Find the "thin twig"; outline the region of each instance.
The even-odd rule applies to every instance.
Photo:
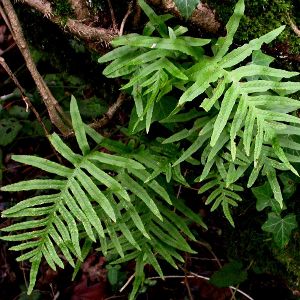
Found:
[[[112,26],[113,29],[116,33],[117,31],[117,25],[115,16],[113,8],[110,0],[107,0],[111,16]]]
[[[127,19],[131,13],[132,11],[133,2],[132,0],[129,4],[128,9],[121,23],[119,31],[119,36],[122,36],[123,34],[124,29],[126,21],[127,21]]]
[[[188,292],[189,298],[190,300],[194,300],[193,296],[191,292],[190,286],[189,284],[187,275],[185,273],[184,282],[185,284]]]
[[[27,113],[29,109],[32,110],[36,117],[38,121],[42,127],[47,137],[49,134],[49,133],[42,120],[38,113],[27,96],[26,96],[24,88],[22,87],[17,79],[9,67],[6,63],[4,58],[2,57],[0,57],[0,63],[1,65],[7,73],[19,90],[21,94],[22,99],[24,102],[26,106],[26,111]]]
[[[53,96],[51,92],[46,84],[37,69],[22,31],[21,26],[16,13],[10,0],[2,0],[4,11],[0,12],[5,14],[12,30],[11,33],[20,51],[24,58],[27,67],[32,76],[46,106],[51,120],[54,125],[65,135],[69,132],[69,128],[66,124],[70,125],[70,122],[55,98]]]
[[[0,52],[0,55],[3,55],[4,54],[16,46],[16,43],[13,43],[5,49]]]
[[[208,250],[215,260],[219,267],[220,268],[222,268],[222,265],[220,261],[214,252],[209,244],[204,242],[197,241],[195,242],[202,246],[203,246]],[[231,300],[235,300],[235,291],[233,291],[230,287],[231,296],[232,294]]]
[[[127,98],[127,96],[123,93],[121,92],[118,97],[116,101],[110,106],[108,110],[101,119],[94,122],[89,125],[90,126],[95,129],[99,129],[103,127],[108,124],[110,120],[114,117],[115,114],[122,105]]]
[[[172,275],[164,276],[165,279],[182,279],[186,277],[187,278],[198,278],[203,279],[209,281],[210,279],[211,278],[200,275],[196,274],[197,273],[190,272],[191,275]],[[232,286],[229,287],[234,290],[235,290],[244,296],[248,299],[250,300],[254,300],[253,298],[241,290]],[[153,277],[150,277],[146,279],[152,280],[161,279],[161,277],[157,276]]]
[[[124,285],[120,288],[119,292],[123,292],[123,291],[130,283],[134,278],[135,276],[135,274],[136,273],[132,274]]]
[[[43,129],[47,138],[50,135],[38,112],[32,104],[30,100],[26,95],[25,89],[23,88],[14,74],[5,61],[4,57],[0,57],[0,64],[4,69],[17,87],[20,92],[22,99],[24,102],[26,106],[26,113],[30,109],[34,114],[39,123]],[[60,156],[59,156],[54,148],[51,143],[50,143],[54,153],[56,156],[59,162],[62,163]]]
[[[297,36],[300,37],[300,30],[295,23],[294,23],[290,17],[291,16],[288,16],[289,22],[292,29]]]
[[[222,265],[220,261],[216,255],[211,248],[211,246],[207,243],[199,241],[196,241],[196,243],[206,248],[210,253],[211,254],[218,265],[219,268],[222,268]]]

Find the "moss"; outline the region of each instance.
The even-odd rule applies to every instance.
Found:
[[[54,4],[53,9],[54,7],[54,13],[62,17],[72,17],[73,15],[73,10],[70,4],[67,0],[55,0],[53,4]]]
[[[287,271],[286,280],[287,280],[289,285],[292,289],[296,289],[299,290],[300,288],[300,237],[300,233],[296,232],[286,248],[282,251],[276,250],[275,249],[274,254],[277,260],[281,262],[285,267]]]
[[[286,25],[286,28],[282,34],[277,38],[277,42],[285,43],[288,47],[291,54],[300,54],[300,47],[299,38],[292,30],[289,23],[289,16],[296,24],[299,17],[299,12],[297,12],[297,5],[291,0],[245,0],[245,15],[240,22],[240,26],[235,37],[235,43],[242,44],[254,38],[256,38],[282,25]],[[215,9],[221,21],[226,24],[233,11],[236,0],[207,0],[207,2],[211,7]]]

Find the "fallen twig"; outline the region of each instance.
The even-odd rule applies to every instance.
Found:
[[[115,114],[122,105],[127,98],[126,94],[125,94],[121,92],[118,97],[116,101],[110,106],[108,110],[101,119],[89,124],[92,128],[97,129],[99,129],[103,127],[108,124],[110,120],[114,117]]]

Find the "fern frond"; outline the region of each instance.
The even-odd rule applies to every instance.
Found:
[[[72,166],[66,167],[43,158],[23,155],[13,156],[16,161],[30,165],[55,175],[58,179],[38,179],[25,181],[2,187],[1,191],[21,191],[42,190],[49,193],[32,197],[22,201],[2,213],[2,217],[15,218],[27,218],[4,229],[4,231],[14,233],[0,238],[4,240],[18,243],[10,249],[17,251],[24,251],[16,260],[30,260],[32,264],[30,275],[30,284],[28,292],[30,294],[34,286],[40,261],[44,258],[52,269],[56,270],[57,266],[63,269],[65,260],[78,270],[78,262],[83,260],[91,241],[99,241],[103,252],[118,255],[124,260],[138,258],[142,252],[144,256],[144,262],[151,264],[161,277],[162,271],[157,260],[156,243],[162,256],[167,256],[167,261],[176,266],[172,257],[182,261],[181,255],[176,251],[192,251],[181,232],[193,240],[194,238],[184,221],[179,217],[175,217],[179,223],[175,225],[172,216],[169,212],[169,205],[173,205],[169,194],[161,184],[153,178],[147,181],[151,174],[145,168],[143,159],[139,160],[135,157],[146,157],[139,150],[135,150],[118,142],[107,140],[90,128],[83,124],[78,109],[75,98],[72,97],[70,109],[75,136],[82,155],[76,153],[55,133],[51,135],[49,139],[54,147]],[[123,155],[103,153],[96,149],[91,150],[86,134],[109,150]],[[204,226],[201,218],[197,218],[182,204],[178,209]],[[80,244],[83,237],[86,241],[86,248],[81,249]],[[153,165],[157,166],[158,158],[157,154]],[[63,253],[64,261],[59,254]],[[177,176],[181,175],[179,168]]]

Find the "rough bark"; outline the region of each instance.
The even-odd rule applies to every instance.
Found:
[[[215,11],[210,8],[207,4],[203,3],[199,3],[189,20],[192,24],[201,28],[207,32],[215,34],[219,32],[221,25],[216,16]],[[146,0],[151,4],[155,6],[160,6],[164,10],[176,16],[177,17],[181,17],[179,12],[176,6],[172,0]]]

